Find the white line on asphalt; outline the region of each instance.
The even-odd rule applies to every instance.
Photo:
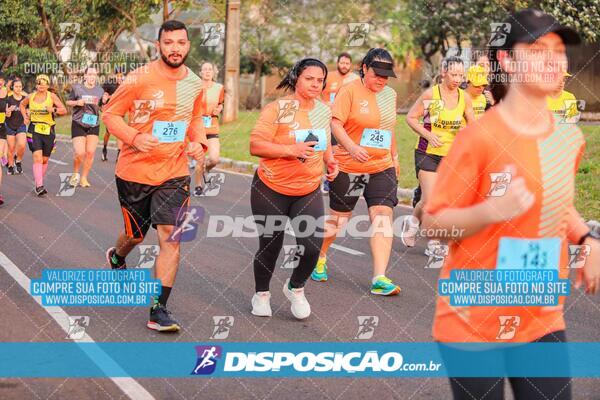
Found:
[[[154,400],[154,398],[143,386],[134,379],[129,377],[112,377],[110,378],[131,400]],[[87,345],[81,347],[91,360],[99,366],[104,371],[106,367],[112,371],[119,371],[119,375],[126,376],[126,372],[121,369],[115,361],[98,346]],[[4,253],[0,252],[0,265],[30,296],[30,278],[25,275]],[[69,331],[69,316],[61,307],[55,306],[42,306],[40,297],[36,296],[31,296],[55,321],[67,334]],[[97,343],[85,332],[83,339],[73,341],[79,343]]]
[[[61,165],[68,165],[67,163],[59,160],[57,160],[50,158],[48,161]]]
[[[365,253],[340,245],[334,244],[333,243],[330,247],[334,248],[340,251],[345,252],[352,255],[365,255]],[[295,235],[294,231],[288,228],[286,228],[285,233],[295,237]]]

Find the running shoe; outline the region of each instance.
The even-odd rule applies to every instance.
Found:
[[[103,161],[107,161],[107,148],[105,147],[103,147],[102,150],[101,160]]]
[[[36,187],[34,191],[37,196],[40,197],[41,197],[47,194],[47,190],[45,189],[43,185],[42,186]]]
[[[289,286],[289,279],[287,279],[283,287],[283,292],[286,297],[290,300],[291,304],[291,311],[295,318],[300,319],[304,319],[309,317],[311,313],[310,305],[307,300],[304,294],[304,288],[295,288],[291,289]]]
[[[15,173],[15,171],[14,166],[7,166],[7,174],[10,175],[14,175]]]
[[[269,291],[264,291],[262,292],[258,292],[254,294],[251,301],[252,309],[251,313],[254,315],[264,317],[272,317],[272,312],[270,304],[270,299],[271,295]]]
[[[70,177],[69,181],[69,185],[72,187],[76,187],[79,183],[80,179],[80,177],[79,173],[73,173]]]
[[[201,197],[203,193],[203,188],[200,186],[196,186],[194,190],[193,196],[196,197]]]
[[[4,199],[2,195],[0,193],[0,205],[3,205],[4,203]]]
[[[107,262],[112,269],[127,269],[126,262],[124,261],[120,263],[117,257],[116,256],[116,247],[112,247],[107,250],[106,254],[106,258]]]
[[[419,220],[412,215],[408,215],[403,218],[402,225],[402,231],[400,236],[403,244],[408,247],[414,247],[416,242],[417,233],[419,229]]]
[[[22,164],[20,161],[17,161],[15,164],[16,168],[16,172],[17,174],[21,174],[23,173]]]
[[[171,312],[167,310],[166,306],[156,303],[150,310],[150,315],[149,320],[147,323],[147,328],[161,332],[176,332],[181,329],[180,325],[173,319],[171,317]]]
[[[386,296],[397,295],[401,290],[399,286],[395,285],[390,279],[384,276],[379,276],[372,284],[371,289],[371,293],[374,294]]]
[[[326,258],[319,258],[315,268],[312,272],[311,275],[311,279],[315,281],[324,282],[328,280],[327,269]]]
[[[91,187],[91,185],[87,179],[86,177],[82,177],[80,182],[80,186],[85,188],[90,187]]]

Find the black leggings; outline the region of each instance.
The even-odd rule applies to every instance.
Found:
[[[514,394],[515,400],[571,400],[571,393],[572,389],[571,378],[554,377],[550,378],[530,378],[512,377],[508,379]],[[504,378],[485,378],[450,378],[450,382],[454,400],[471,400],[475,399],[496,400],[504,400]],[[536,342],[566,342],[566,338],[565,331],[558,331],[539,338]],[[565,361],[569,356],[565,354]]]
[[[256,291],[268,291],[270,282],[278,257],[283,245],[285,224],[268,232],[265,228],[265,218],[277,216],[286,216],[292,219],[298,216],[305,216],[312,217],[314,222],[318,222],[319,226],[307,228],[306,222],[301,222],[299,227],[293,220],[291,224],[296,234],[296,242],[301,250],[298,264],[293,270],[290,280],[291,288],[302,288],[316,265],[323,240],[324,225],[323,227],[324,208],[322,195],[319,188],[305,196],[289,196],[281,194],[269,188],[255,175],[252,183],[251,196],[251,207],[259,232],[259,247],[254,259],[254,272]]]

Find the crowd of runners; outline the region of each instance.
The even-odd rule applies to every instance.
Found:
[[[458,57],[443,58],[438,80],[418,97],[405,119],[417,138],[413,154],[398,154],[396,145],[397,93],[386,83],[395,77],[393,56],[383,48],[371,48],[356,64],[356,73],[350,53],[339,54],[336,71],[330,71],[320,59],[304,58],[295,63],[279,84],[281,96],[264,107],[250,135],[250,153],[261,160],[251,184],[251,210],[261,228],[254,263],[255,292],[248,295],[252,315],[272,317],[270,284],[284,240],[285,227],[270,232],[265,221],[270,217],[288,217],[294,229],[300,229],[298,216],[318,221],[311,234],[295,238],[304,251],[282,289],[295,319],[305,319],[312,313],[304,289],[309,279],[325,291],[329,280],[340,277],[327,266],[327,251],[351,217],[360,197],[364,198],[373,230],[370,242],[372,261],[370,293],[386,297],[400,294],[401,272],[392,281],[387,272],[393,245],[393,213],[398,201],[399,157],[413,157],[419,185],[415,191],[412,214],[403,218],[401,242],[412,248],[422,230],[437,232],[427,239],[451,246],[439,278],[448,278],[454,269],[496,269],[498,260],[514,257],[499,242],[542,247],[558,258],[548,261],[562,278],[567,278],[568,244],[588,245],[592,249],[584,267],[578,271],[577,283],[592,295],[600,289],[600,241],[574,208],[574,178],[585,147],[584,137],[576,124],[560,123],[566,111],[565,101],[575,97],[563,89],[567,73],[566,46],[580,43],[579,34],[538,10],[523,10],[510,15],[506,22],[513,26],[503,43],[475,53],[469,63]],[[56,117],[72,111],[73,172],[68,184],[85,188],[93,186],[90,175],[99,139],[101,119],[106,126],[101,159],[106,160],[109,134],[117,137],[120,150],[116,166],[116,184],[124,226],[105,256],[112,269],[125,269],[127,255],[143,241],[151,226],[157,230],[160,249],[154,270],[163,287],[151,308],[147,327],[159,331],[178,331],[181,327],[167,308],[179,265],[180,243],[171,239],[192,195],[202,196],[205,173],[217,165],[219,158],[219,118],[226,94],[222,85],[216,82],[216,66],[204,62],[197,74],[184,64],[190,48],[186,26],[179,21],[166,21],[159,30],[157,44],[160,58],[124,76],[120,71],[111,85],[98,85],[98,72],[91,66],[84,71],[82,83],[73,85],[65,105],[49,88],[50,77],[37,75],[33,94],[24,93],[21,80],[0,81],[0,153],[4,155],[7,175],[22,174],[25,143],[33,153],[34,192],[38,196],[45,196],[44,179],[55,143]],[[513,342],[565,342],[564,296],[556,307],[451,307],[447,298],[437,297],[432,335],[437,342],[497,342],[496,322],[500,315],[520,314],[522,327]],[[570,378],[509,378],[517,399],[571,399]],[[502,386],[498,378],[452,378],[453,398],[502,398]],[[489,196],[493,173],[507,174],[509,184],[503,196]]]

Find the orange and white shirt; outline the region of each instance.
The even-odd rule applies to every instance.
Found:
[[[451,242],[439,279],[449,279],[452,270],[463,269],[493,270],[503,261],[499,255],[499,240],[555,238],[560,242],[558,272],[560,280],[568,277],[568,242],[577,242],[588,229],[574,207],[574,186],[577,169],[585,147],[585,141],[579,128],[573,124],[562,124],[554,117],[554,128],[540,136],[525,136],[514,131],[501,117],[496,108],[492,108],[479,119],[460,131],[449,152],[440,165],[435,186],[425,208],[426,213],[434,215],[447,208],[466,208],[485,201],[493,185],[492,179],[509,165],[515,165],[517,176],[524,178],[528,189],[535,195],[535,201],[531,209],[522,215],[511,220],[490,225],[470,237]],[[563,317],[564,297],[560,297],[558,306],[451,306],[447,296],[438,296],[433,326],[434,339],[443,342],[530,342],[552,332],[565,329],[565,322]],[[502,337],[499,333],[502,326],[502,318],[507,316],[519,321],[512,338]]]
[[[342,87],[356,80],[359,80],[359,76],[353,72],[349,72],[345,75],[341,75],[338,70],[336,70],[329,73],[328,72],[326,86],[322,93],[322,99],[324,103],[331,105],[334,103],[335,97],[341,88]]]
[[[102,118],[108,130],[124,143],[117,162],[116,175],[123,180],[156,186],[170,179],[189,175],[185,150],[187,142],[199,142],[206,150],[207,142],[202,117],[205,112],[201,79],[186,66],[186,75],[178,79],[164,72],[158,64],[161,61],[154,61],[131,72],[111,97],[110,101],[105,107]],[[140,133],[150,134],[159,138],[161,142],[156,148],[147,153],[138,152],[132,145],[134,138]],[[128,124],[122,118],[128,113]]]
[[[331,145],[331,109],[319,100],[315,100],[312,109],[300,109],[299,102],[291,95],[279,99],[265,106],[250,136],[250,141],[261,140],[282,144],[292,145],[299,141],[307,141],[302,139],[311,133],[321,138],[313,156],[303,161],[296,158],[261,158],[257,173],[260,179],[271,189],[282,194],[292,196],[301,196],[311,193],[319,187],[324,168],[324,149]]]
[[[206,114],[204,117],[204,126],[207,134],[219,134],[219,120],[218,116],[213,115],[213,111],[219,104],[223,104],[224,100],[224,88],[222,84],[215,82],[213,82],[210,87],[204,88],[206,107]]]
[[[342,87],[336,97],[332,110],[332,118],[339,120],[352,140],[366,149],[369,155],[369,160],[365,163],[354,160],[342,145],[334,155],[339,164],[339,170],[348,173],[377,173],[394,166],[391,151],[395,146],[396,105],[397,93],[387,85],[382,91],[375,93],[365,87],[360,79]],[[372,135],[379,135],[385,145],[380,147],[372,145],[369,140]]]

